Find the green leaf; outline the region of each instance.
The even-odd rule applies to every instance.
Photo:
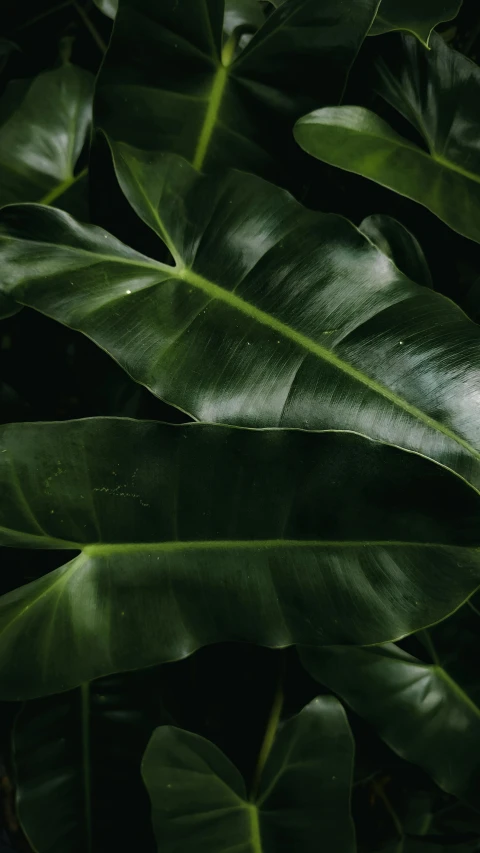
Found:
[[[15,81],[10,83],[0,102],[0,205],[34,200],[46,204],[54,203],[83,216],[86,206],[81,190],[85,194],[85,170],[75,174],[75,166],[85,142],[91,119],[94,76],[88,72],[67,63],[57,69],[43,73],[31,81]]]
[[[274,11],[244,48],[239,51],[237,28],[227,41],[223,41],[224,26],[229,32],[233,6],[243,18],[247,7],[246,0],[228,3],[225,23],[223,0],[121,0],[112,39],[100,73],[96,90],[96,123],[113,138],[146,149],[167,150],[184,156],[198,169],[230,165],[265,174],[286,175],[282,158],[292,152],[291,128],[298,117],[319,104],[339,102],[350,67],[370,27],[378,0],[359,0],[352,6],[340,6],[336,0],[290,0]]]
[[[442,789],[480,808],[480,709],[440,664],[425,664],[393,645],[377,648],[359,648],[337,647],[299,650],[302,663],[313,677],[336,693],[373,726],[385,742],[403,758],[421,766]]]
[[[400,222],[387,215],[377,214],[365,218],[359,226],[359,230],[379,248],[411,280],[432,289],[433,285],[429,268],[420,245],[412,233],[407,230]]]
[[[382,0],[380,7],[369,34],[377,35],[396,30],[405,30],[416,36],[427,48],[432,31],[439,23],[450,21],[455,18],[459,12],[462,5],[462,0]]]
[[[480,243],[480,154],[476,145],[480,128],[477,113],[480,96],[480,69],[464,56],[449,48],[439,36],[432,35],[431,50],[427,51],[411,36],[401,37],[401,58],[395,54],[390,63],[380,61],[378,89],[381,95],[410,121],[424,140],[428,151],[399,135],[382,119],[367,109],[354,106],[330,107],[318,110],[300,119],[295,126],[294,135],[300,146],[318,159],[368,178],[422,204],[457,232]]]
[[[343,217],[309,211],[283,191],[255,177],[236,173],[202,177],[182,159],[171,155],[149,155],[122,145],[115,147],[116,169],[125,194],[140,216],[166,242],[177,264],[173,267],[139,254],[98,228],[80,225],[63,213],[36,206],[9,207],[0,214],[0,253],[4,290],[18,300],[88,335],[110,354],[136,379],[158,396],[200,420],[255,426],[350,429],[419,452],[449,466],[480,488],[480,347],[480,328],[443,297],[411,282]]]
[[[267,646],[380,643],[400,637],[439,620],[458,607],[480,584],[480,553],[477,548],[479,495],[452,473],[428,460],[350,433],[253,430],[196,424],[180,426],[112,418],[97,418],[50,424],[17,424],[0,427],[0,541],[6,545],[79,551],[66,565],[0,598],[0,698],[28,698],[65,690],[102,675],[183,658],[201,646],[221,641],[244,641]]]
[[[354,743],[344,710],[336,698],[323,696],[315,699],[280,729],[267,760],[256,799],[249,799],[244,781],[237,769],[216,746],[198,735],[172,727],[161,727],[155,731],[145,753],[142,770],[152,803],[152,818],[159,851],[170,853],[181,850],[185,853],[226,853],[237,849],[239,853],[277,853],[282,850],[298,853],[316,853],[320,848],[338,853],[355,853],[355,834],[350,812],[350,794],[353,766]]]
[[[17,795],[17,815],[32,848],[39,853],[89,853],[93,850],[117,849],[117,842],[121,837],[127,850],[152,848],[153,840],[149,826],[149,806],[140,775],[141,758],[152,732],[161,720],[157,669],[98,680],[77,690],[26,703],[16,720],[13,736],[13,754]]]

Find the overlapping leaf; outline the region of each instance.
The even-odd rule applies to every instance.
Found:
[[[309,211],[284,192],[255,177],[231,172],[228,176],[203,177],[179,157],[141,153],[122,145],[115,147],[118,174],[125,194],[140,216],[155,230],[172,252],[176,266],[160,263],[135,252],[99,228],[83,226],[60,212],[29,205],[6,208],[0,216],[0,253],[3,290],[19,300],[90,336],[134,377],[157,395],[201,420],[260,426],[349,429],[425,454],[451,467],[477,486],[480,482],[480,329],[448,300],[410,281],[344,218]]]
[[[303,664],[315,678],[338,694],[358,713],[372,724],[384,740],[402,757],[419,765],[428,772],[441,788],[480,808],[480,709],[439,663],[426,665],[394,645],[376,648],[363,648],[334,647],[319,649],[302,649],[300,654]]]
[[[415,34],[423,44],[427,47],[433,29],[440,23],[449,21],[456,17],[462,5],[462,0],[382,0],[377,14],[370,30],[370,35],[376,35],[395,30],[404,30]]]
[[[379,248],[383,253],[387,255],[405,275],[413,281],[428,287],[432,287],[432,280],[429,268],[422,250],[414,235],[399,222],[390,216],[377,214],[365,218],[359,226],[359,230]]]
[[[480,557],[477,548],[479,495],[455,475],[421,457],[350,434],[271,430],[257,431],[202,425],[171,426],[157,423],[108,418],[49,424],[6,425],[0,429],[1,543],[16,546],[81,550],[68,564],[0,598],[1,698],[32,697],[67,689],[104,674],[183,658],[200,646],[219,641],[238,640],[271,646],[385,642],[439,620],[461,604],[480,584]]]
[[[289,0],[271,14],[252,39],[239,41],[243,28],[234,28],[231,36],[224,42],[224,0],[163,0],[121,0],[109,49],[97,84],[96,121],[113,138],[146,149],[166,150],[183,155],[198,168],[232,165],[266,175],[285,175],[282,158],[291,148],[291,129],[295,120],[314,106],[339,102],[351,64],[373,20],[378,0],[360,0],[347,6],[334,0]],[[252,3],[227,3],[227,13],[251,20]],[[253,22],[263,11],[259,3]]]
[[[86,219],[85,172],[75,173],[75,166],[85,142],[91,119],[94,77],[89,72],[67,63],[56,69],[43,73],[31,81],[15,81],[9,85],[0,103],[0,205],[28,201],[38,201],[48,205],[52,202]]]
[[[225,853],[230,849],[245,853],[279,853],[294,850],[298,853],[313,853],[322,847],[340,853],[355,853],[355,836],[350,811],[350,799],[354,746],[347,719],[340,703],[332,697],[318,697],[280,728],[262,774],[258,795],[249,799],[243,778],[226,756],[212,743],[194,734],[171,727],[158,728],[152,736],[143,761],[143,773],[152,803],[152,816],[159,852],[170,853],[180,850],[184,853]]]
[[[478,104],[480,97],[480,69],[464,56],[449,48],[439,36],[432,35],[431,50],[427,51],[411,36],[402,36],[400,60],[397,55],[381,61],[378,67],[378,89],[381,95],[410,121],[423,139],[427,150],[396,133],[385,121],[369,110],[355,106],[328,107],[304,116],[295,126],[295,138],[308,153],[326,162],[371,179],[424,205],[457,232],[480,243],[480,156],[477,142],[480,131]]]

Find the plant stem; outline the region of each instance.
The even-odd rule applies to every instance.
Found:
[[[470,600],[468,600],[467,603],[468,605],[475,614],[480,617],[480,612]]]
[[[283,666],[280,671],[272,705],[263,740],[260,750],[254,775],[250,796],[250,801],[254,802],[258,794],[262,774],[276,735],[281,716],[284,698],[283,687]]]
[[[82,21],[90,33],[93,39],[102,53],[106,53],[107,46],[105,42],[81,5],[76,0],[72,0],[72,3]]]
[[[92,832],[91,809],[91,776],[90,753],[90,684],[87,682],[82,684],[80,688],[81,696],[81,723],[82,745],[83,782],[84,786],[85,810],[86,849],[86,853],[90,853],[92,848]]]
[[[87,167],[77,174],[77,175],[67,179],[55,187],[42,198],[38,203],[46,205],[49,205],[63,194],[68,189],[83,177],[88,174],[88,169]]]
[[[57,12],[66,7],[72,5],[73,0],[63,0],[65,1],[44,11],[30,19],[19,27],[18,26],[17,33],[36,23],[46,17]]]
[[[375,793],[382,802],[391,819],[399,838],[399,842],[397,850],[397,853],[402,853],[404,844],[404,833],[402,824],[384,790],[383,786],[379,781],[374,781],[373,786]]]
[[[441,666],[441,663],[439,659],[434,645],[429,633],[427,629],[426,629],[421,632],[424,638],[425,645],[432,659],[433,663],[437,666]]]

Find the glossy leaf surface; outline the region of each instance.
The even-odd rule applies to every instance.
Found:
[[[245,430],[204,425],[173,426],[146,421],[110,418],[47,424],[6,425],[0,429],[1,501],[0,535],[3,545],[80,550],[70,563],[0,598],[0,655],[2,698],[26,698],[66,689],[105,674],[183,658],[204,644],[232,640],[277,647],[293,644],[372,643],[395,639],[444,617],[463,602],[480,584],[480,556],[477,549],[479,496],[459,478],[425,459],[351,434]]]
[[[85,172],[75,173],[76,164],[85,142],[91,119],[94,77],[89,72],[68,63],[57,69],[43,73],[31,81],[15,81],[10,84],[0,103],[0,205],[29,201],[36,201],[46,204],[54,203],[84,217],[87,202],[83,199],[84,192]]]
[[[174,267],[140,255],[100,229],[80,225],[63,213],[36,206],[9,207],[0,214],[0,251],[3,290],[24,303],[88,335],[155,394],[201,420],[259,426],[350,429],[430,456],[459,472],[478,487],[480,483],[480,329],[447,299],[409,281],[393,264],[342,217],[312,212],[299,205],[290,195],[257,178],[232,172],[228,176],[201,177],[184,161],[171,155],[150,156],[120,145],[115,149],[118,174],[123,190],[136,211],[170,248],[176,263]]]
[[[232,38],[223,39],[223,30],[233,30],[228,21],[233,14],[251,19],[252,2],[227,2],[225,23],[223,0],[162,0],[121,0],[111,43],[98,80],[96,103],[96,123],[113,138],[145,149],[170,150],[185,157],[199,169],[229,165],[267,175],[280,174],[282,157],[291,147],[291,129],[295,120],[309,109],[325,103],[339,103],[349,70],[375,15],[377,0],[357,0],[354,5],[339,4],[336,0],[289,0],[273,12],[243,48],[239,38],[241,30],[234,29]],[[257,13],[264,14],[259,3]]]
[[[382,0],[377,14],[369,34],[376,35],[395,30],[403,30],[408,31],[417,36],[420,41],[427,47],[432,30],[440,23],[449,21],[456,17],[462,5],[462,0]]]
[[[365,218],[359,226],[359,230],[379,248],[383,253],[389,257],[402,272],[413,281],[430,288],[433,286],[430,271],[421,247],[414,235],[398,221],[388,215],[376,214]]]
[[[154,732],[143,761],[142,770],[152,803],[152,816],[159,852],[170,853],[180,850],[184,853],[227,853],[230,849],[243,853],[314,853],[324,847],[337,853],[355,853],[355,837],[350,812],[350,799],[354,746],[345,711],[334,697],[319,697],[283,725],[277,735],[262,775],[258,794],[254,800],[249,799],[244,781],[237,769],[215,745],[197,735],[172,727],[161,727]]]
[[[378,67],[378,90],[385,99],[411,122],[423,139],[427,150],[399,135],[384,120],[365,108],[353,106],[329,107],[315,111],[299,120],[295,127],[295,139],[306,151],[321,160],[370,179],[424,205],[457,232],[480,243],[480,156],[477,143],[480,127],[478,116],[478,103],[480,99],[480,69],[467,58],[448,47],[440,36],[432,35],[430,52],[409,35],[401,38],[401,57],[381,61]]]
[[[94,0],[95,4],[105,15],[113,20],[115,18],[118,8],[118,0]]]
[[[162,721],[159,697],[158,670],[113,676],[96,681],[77,690],[26,703],[16,720],[13,737],[13,753],[17,793],[17,815],[33,850],[39,853],[84,853],[115,848],[120,844],[127,850],[151,851],[154,843],[149,824],[149,802],[140,775],[141,758],[153,730]]]
[[[372,725],[389,746],[405,759],[421,766],[442,789],[480,808],[480,708],[439,663],[426,664],[392,644],[377,648],[359,648],[337,647],[299,650],[302,662],[311,675],[337,694]]]

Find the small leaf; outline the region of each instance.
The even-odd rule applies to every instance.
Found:
[[[441,37],[432,35],[431,50],[427,51],[411,36],[400,37],[401,56],[378,63],[378,92],[412,124],[423,138],[427,151],[398,134],[382,119],[369,110],[354,106],[330,107],[318,110],[300,119],[295,126],[295,138],[301,147],[318,159],[373,180],[425,206],[457,232],[480,243],[480,156],[477,144],[480,127],[478,119],[478,104],[480,100],[480,69],[469,60],[446,45]]]
[[[84,174],[75,174],[75,166],[85,142],[91,119],[94,77],[90,73],[67,63],[55,70],[42,73],[31,81],[15,81],[10,83],[0,102],[0,205],[37,200],[47,205],[53,202],[85,217],[86,201],[79,197],[77,183],[82,181]]]
[[[432,30],[440,23],[446,22],[455,18],[459,12],[462,5],[462,0],[382,0],[378,12],[371,29],[369,35],[377,35],[396,30],[404,30],[414,34],[427,48]]]
[[[429,268],[420,245],[414,236],[399,222],[390,216],[379,214],[366,217],[359,226],[359,230],[375,244],[407,277],[421,285],[432,288],[432,280]]]
[[[460,477],[418,455],[367,440],[352,433],[254,430],[196,424],[180,426],[110,417],[48,424],[17,424],[0,427],[0,542],[5,545],[73,551],[71,562],[0,598],[0,698],[30,698],[69,689],[101,675],[182,659],[203,645],[232,640],[269,646],[379,643],[398,638],[440,620],[460,605],[480,584],[480,552],[478,548],[479,496]]]
[[[354,744],[345,713],[336,698],[323,696],[314,700],[297,715],[286,722],[277,736],[263,772],[258,796],[254,801],[248,798],[244,781],[238,771],[215,745],[197,735],[172,727],[157,728],[145,752],[142,769],[152,804],[152,818],[159,851],[169,853],[180,850],[184,853],[224,853],[238,849],[239,853],[273,853],[283,850],[298,853],[314,853],[321,848],[338,853],[355,853],[355,836],[350,811],[350,794],[353,766]]]
[[[372,725],[387,744],[403,758],[421,766],[442,789],[480,808],[480,709],[451,677],[440,664],[425,664],[393,645],[383,647],[358,649],[345,647],[299,650],[302,663],[313,677],[336,693]]]

